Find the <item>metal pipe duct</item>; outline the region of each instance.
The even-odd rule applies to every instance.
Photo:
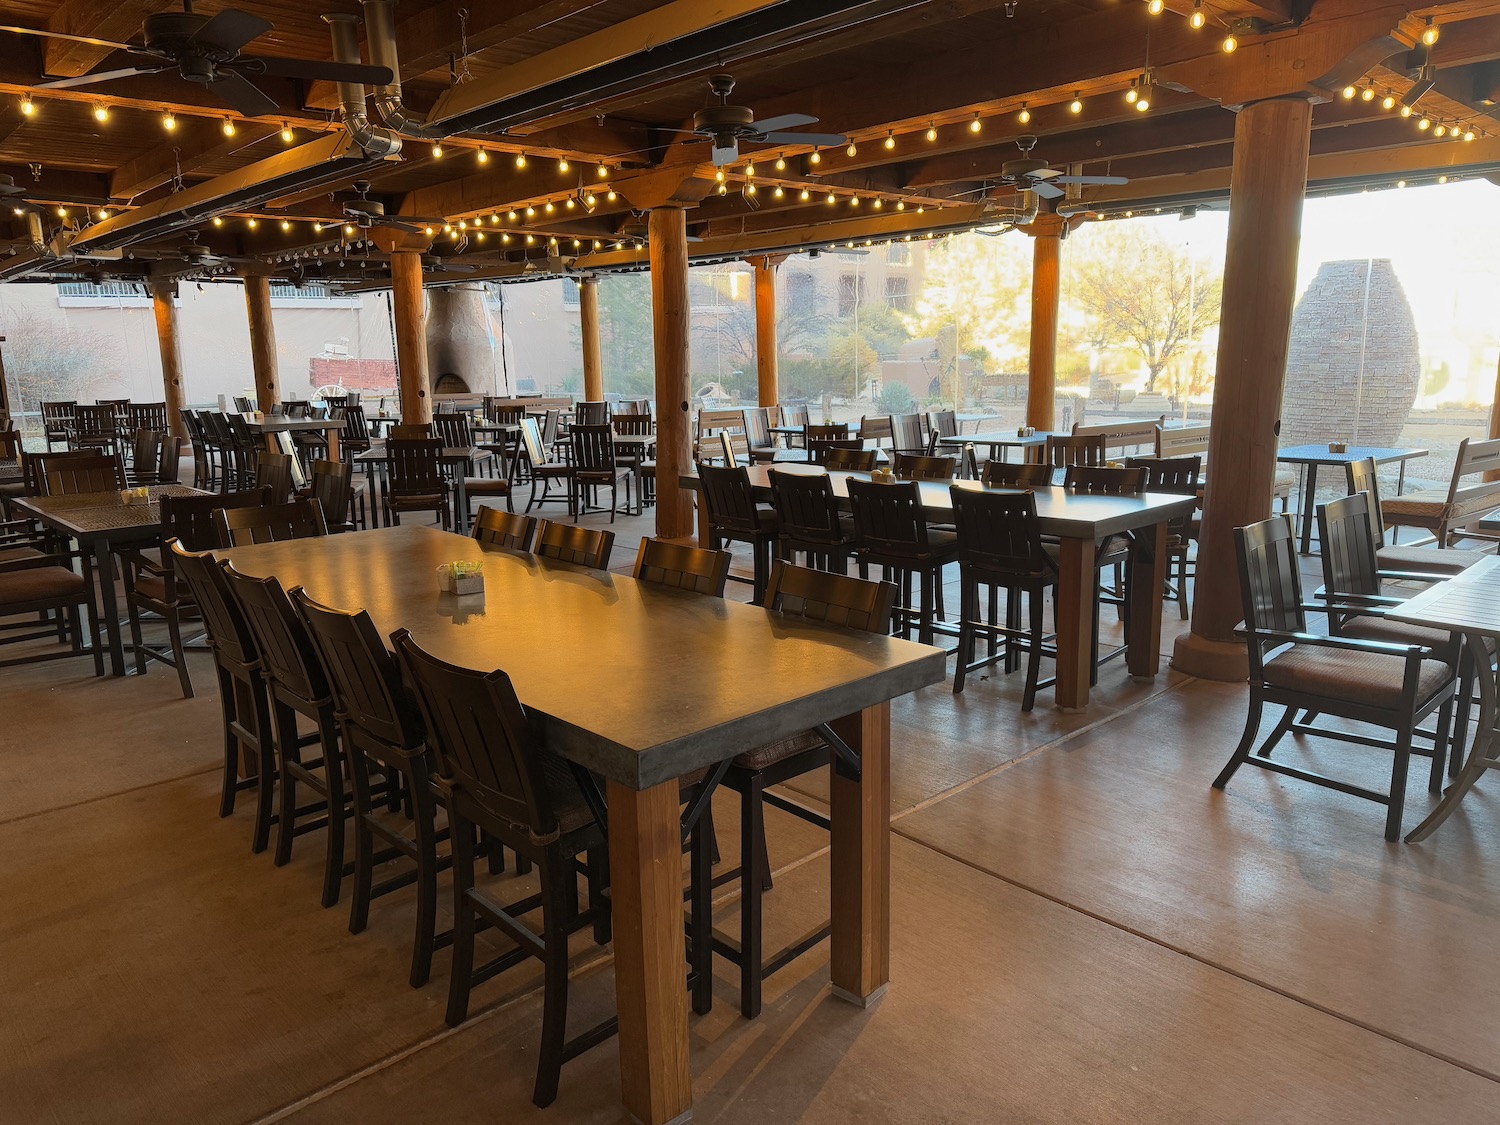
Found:
[[[365,16],[366,34],[372,65],[387,67],[393,75],[391,83],[374,87],[372,92],[377,114],[385,125],[400,134],[417,139],[436,140],[448,136],[450,131],[427,125],[424,118],[404,106],[399,59],[395,33],[394,0],[361,0]]]
[[[1010,207],[1005,208],[985,207],[986,225],[1001,223],[1016,225],[1025,225],[1035,221],[1039,212],[1039,198],[1034,191],[1021,191],[1022,206],[1018,208]]]
[[[401,138],[391,130],[378,127],[370,123],[365,106],[366,93],[363,84],[339,81],[336,85],[339,98],[338,119],[358,145],[370,156],[395,156],[401,151]],[[334,59],[340,63],[361,64],[357,33],[359,17],[346,14],[326,14],[322,18],[330,27]]]
[[[40,213],[33,210],[28,210],[25,216],[28,237],[34,250],[39,253],[45,253],[47,249]]]

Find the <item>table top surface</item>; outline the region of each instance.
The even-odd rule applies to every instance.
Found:
[[[303,418],[294,418],[276,415],[266,415],[260,416],[248,415],[245,419],[248,426],[252,431],[264,433],[283,432],[343,430],[345,420],[330,418],[325,419]]]
[[[1325,444],[1306,444],[1279,449],[1278,461],[1286,463],[1307,464],[1346,464],[1373,457],[1379,464],[1428,456],[1429,450],[1421,448],[1350,446],[1345,452],[1331,452]]]
[[[17,498],[11,502],[58,530],[82,541],[101,536],[107,538],[134,537],[153,533],[159,529],[161,519],[159,501],[162,496],[194,496],[207,494],[188,486],[180,485],[148,486],[151,503],[125,505],[118,491]]]
[[[1195,512],[1198,497],[1183,494],[1145,493],[1132,496],[1105,495],[1072,492],[1060,486],[1032,489],[1042,533],[1065,538],[1100,539]],[[918,481],[924,508],[936,522],[949,522],[952,511],[951,486],[974,491],[1015,491],[987,488],[975,480]],[[748,468],[752,487],[760,496],[770,497],[770,466],[753,465]],[[835,497],[846,504],[848,479],[870,480],[869,473],[830,472]],[[824,473],[819,467],[789,462],[776,464],[775,471],[809,475]],[[697,487],[696,474],[684,474],[681,483],[686,487]]]
[[[1392,619],[1454,631],[1475,632],[1500,639],[1500,557],[1490,555],[1482,557],[1466,570],[1442,582],[1431,585],[1406,601],[1389,609],[1386,615]]]
[[[0,483],[13,483],[22,481],[24,477],[22,466],[20,462],[6,459],[0,459]]]
[[[946,436],[939,439],[939,445],[949,445],[961,447],[967,444],[992,446],[1029,447],[1045,444],[1050,432],[1040,431],[1033,435],[1021,436],[1013,432],[991,432]]]
[[[487,459],[493,456],[491,451],[481,446],[470,446],[466,447],[444,447],[439,458],[445,463],[460,463],[470,461]],[[393,459],[387,447],[381,446],[356,454],[352,460],[361,463],[386,463]]]
[[[749,605],[668,589],[617,575],[482,546],[468,537],[412,525],[238,548],[217,553],[255,577],[275,574],[288,589],[300,585],[314,598],[342,609],[366,608],[384,637],[405,626],[423,648],[452,663],[486,672],[500,666],[510,675],[522,704],[549,717],[549,744],[565,756],[633,788],[648,788],[732,755],[943,680],[947,668],[941,650],[893,638],[814,624]],[[462,597],[438,592],[435,572],[440,563],[483,559],[485,592]]]

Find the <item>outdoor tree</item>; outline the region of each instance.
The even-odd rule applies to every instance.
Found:
[[[694,334],[697,341],[723,355],[723,380],[727,388],[753,397],[758,388],[757,365],[757,333],[753,272],[742,267],[728,266],[694,270],[693,302],[695,310]],[[811,355],[827,358],[829,318],[818,314],[813,307],[786,300],[783,293],[777,309],[777,354],[784,384],[788,366],[795,366],[797,358]],[[833,388],[820,385],[826,380],[820,377],[817,392]]]
[[[118,368],[121,354],[119,338],[107,332],[71,330],[65,320],[23,310],[7,323],[4,363],[13,412],[38,412],[42,401],[65,400],[92,401]]]
[[[1072,273],[1072,293],[1087,314],[1095,343],[1124,345],[1137,355],[1147,370],[1146,392],[1153,392],[1163,371],[1219,320],[1222,276],[1212,265],[1139,223],[1114,222],[1084,229],[1069,242],[1064,267]]]
[[[655,393],[655,362],[650,274],[642,273],[610,274],[599,280],[600,336],[604,383],[612,389],[630,396],[648,396]]]

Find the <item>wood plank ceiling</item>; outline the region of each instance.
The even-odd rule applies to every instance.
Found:
[[[255,79],[277,111],[248,121],[173,70],[64,89],[38,89],[40,82],[140,64],[141,56],[102,45],[0,31],[0,170],[23,189],[0,214],[0,277],[49,281],[60,277],[227,276],[235,269],[380,284],[393,245],[432,249],[432,281],[533,276],[569,269],[639,268],[644,208],[686,204],[696,257],[734,257],[826,242],[901,237],[996,222],[1024,202],[1004,172],[1022,137],[1038,137],[1033,155],[1073,174],[1127,176],[1129,184],[1070,187],[1058,210],[1099,214],[1220,202],[1227,196],[1235,105],[1267,96],[1315,97],[1311,192],[1433,177],[1494,176],[1500,168],[1500,124],[1492,120],[1500,75],[1500,0],[1215,0],[1196,9],[1194,0],[1169,0],[1158,14],[1143,0],[778,0],[733,0],[710,8],[738,22],[703,26],[701,6],[678,0],[534,0],[485,6],[453,0],[403,0],[394,10],[406,108],[507,126],[431,139],[404,138],[401,156],[345,179],[248,205],[212,208],[108,255],[69,253],[70,240],[111,214],[118,216],[337,131],[333,84],[262,76]],[[853,143],[825,149],[743,144],[740,159],[716,170],[706,142],[683,131],[711,98],[707,78],[724,69],[736,77],[732,101],[760,118],[803,112]],[[12,26],[120,41],[138,40],[143,18],[178,6],[165,0],[12,0],[3,16]],[[361,14],[359,0],[242,0],[236,5],[200,0],[193,9],[206,16],[236,6],[274,24],[246,52],[323,61],[333,57],[324,13]],[[417,235],[342,225],[357,178],[390,214],[406,216]],[[1427,63],[1435,83],[1406,117],[1399,106]],[[183,262],[190,237],[239,263]],[[45,248],[33,245],[23,199],[40,206]],[[1421,41],[1430,19],[1440,34],[1430,47]],[[458,258],[475,272],[444,272]]]

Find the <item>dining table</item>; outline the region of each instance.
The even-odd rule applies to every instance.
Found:
[[[1345,466],[1356,461],[1373,458],[1377,465],[1397,463],[1399,467],[1396,495],[1400,495],[1403,489],[1407,461],[1428,456],[1428,449],[1413,447],[1386,447],[1347,445],[1343,450],[1331,450],[1328,443],[1315,443],[1280,448],[1277,457],[1278,462],[1297,466],[1302,476],[1301,489],[1302,504],[1300,553],[1304,556],[1311,554],[1311,537],[1314,524],[1318,468],[1326,466]]]
[[[1128,610],[1125,614],[1126,665],[1133,680],[1152,681],[1158,673],[1161,653],[1161,609],[1168,568],[1167,541],[1169,521],[1195,512],[1199,500],[1194,495],[1159,493],[1116,495],[1077,492],[1059,485],[1033,489],[1041,533],[1059,540],[1055,703],[1063,711],[1083,711],[1089,703],[1093,640],[1093,607],[1097,595],[1096,556],[1099,546],[1116,537],[1128,536]],[[951,487],[993,492],[978,481],[917,481],[924,510],[931,524],[953,524]],[[747,470],[753,494],[759,502],[771,502],[770,465],[750,465]],[[828,472],[837,503],[847,511],[849,479],[870,480],[870,473]],[[704,547],[713,545],[707,507],[700,499],[697,508],[698,541]],[[774,472],[823,474],[820,467],[790,463],[775,465]],[[680,487],[702,491],[696,471],[682,474]]]
[[[439,458],[441,464],[449,473],[453,486],[453,526],[460,531],[468,531],[469,514],[465,477],[474,473],[475,467],[493,462],[497,455],[493,450],[481,445],[444,447]],[[383,509],[382,496],[389,486],[390,455],[385,445],[380,445],[355,455],[353,459],[354,463],[370,469],[371,493],[371,525],[379,526]]]
[[[883,995],[890,978],[890,701],[945,678],[943,651],[894,638],[811,623],[799,617],[478,544],[469,538],[417,525],[231,548],[217,553],[243,573],[301,587],[314,599],[339,608],[367,610],[382,637],[405,627],[420,647],[457,666],[487,672],[503,667],[526,710],[539,720],[549,749],[605,780],[622,1096],[629,1117],[654,1125],[688,1120],[692,1101],[678,778],[741,753],[828,722],[858,755],[858,764],[830,767],[830,977],[835,995],[865,1007]],[[463,596],[439,592],[433,575],[440,564],[461,560],[482,562],[483,593]]]
[[[160,499],[164,496],[192,496],[206,494],[189,486],[171,484],[147,486],[149,502],[126,504],[120,491],[22,497],[12,499],[13,510],[31,517],[54,532],[77,542],[80,550],[92,556],[89,577],[96,586],[96,602],[100,607],[112,676],[126,676],[123,639],[113,572],[114,555],[122,549],[144,547],[158,542],[161,535]]]
[[[1052,436],[1049,432],[1039,431],[1034,434],[1024,435],[1011,431],[993,431],[980,433],[951,435],[938,438],[938,447],[960,451],[969,445],[988,448],[988,459],[1005,460],[1009,449],[1016,448],[1022,450],[1022,460],[1027,459],[1030,455],[1029,451],[1045,446],[1048,437]]]
[[[289,433],[324,432],[327,443],[327,460],[337,462],[340,456],[339,436],[345,426],[342,418],[328,418],[320,419],[253,412],[242,415],[251,432],[269,438],[278,433]],[[269,444],[270,452],[282,452],[275,446]]]
[[[1408,844],[1423,841],[1457,809],[1465,797],[1490,769],[1500,769],[1500,684],[1491,652],[1500,642],[1500,557],[1487,554],[1455,576],[1428,586],[1409,599],[1388,608],[1384,615],[1388,619],[1461,634],[1468,652],[1479,656],[1472,661],[1479,698],[1479,711],[1472,747],[1458,776],[1451,782],[1438,806],[1404,838]]]

